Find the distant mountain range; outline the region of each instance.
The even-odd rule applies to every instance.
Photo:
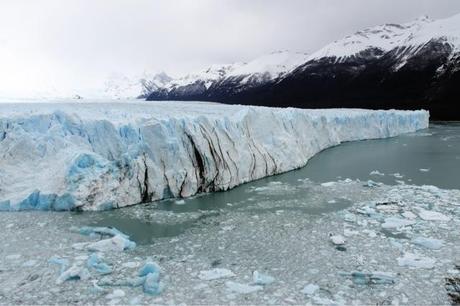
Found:
[[[404,24],[387,24],[365,29],[328,45],[313,54],[293,53],[286,51],[275,52],[261,57],[247,63],[239,63],[224,65],[215,65],[203,71],[178,78],[172,78],[163,73],[143,81],[141,96],[149,100],[195,100],[271,106],[313,108],[343,107],[417,109],[424,108],[430,110],[433,119],[460,120],[460,14],[446,19],[434,21],[426,17]]]

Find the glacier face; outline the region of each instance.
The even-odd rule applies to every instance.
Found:
[[[348,141],[389,137],[425,128],[428,124],[429,114],[425,111],[376,111],[352,109],[306,110],[242,106],[197,102],[144,102],[124,101],[107,103],[66,103],[0,104],[0,210],[68,210],[72,209],[103,210],[172,197],[188,197],[197,193],[231,189],[240,184],[267,176],[284,172],[304,166],[311,157],[323,149]]]

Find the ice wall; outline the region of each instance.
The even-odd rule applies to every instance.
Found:
[[[429,114],[425,111],[378,111],[341,109],[327,110],[280,109],[191,102],[127,103],[54,104],[0,104],[0,210],[52,209],[57,210],[100,210],[131,205],[171,197],[188,197],[200,192],[226,190],[246,182],[304,166],[311,157],[323,149],[348,141],[390,137],[428,127]]]

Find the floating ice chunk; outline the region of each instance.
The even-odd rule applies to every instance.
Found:
[[[138,262],[125,262],[127,263],[123,263],[122,266],[122,267],[129,268],[136,268],[140,265],[139,264]]]
[[[334,235],[331,233],[330,232],[329,237],[330,241],[335,245],[344,245],[346,241],[346,239],[341,235]]]
[[[412,243],[416,245],[424,247],[430,249],[434,249],[434,250],[442,248],[444,244],[444,241],[439,239],[430,238],[422,237],[417,237],[413,239],[412,238]]]
[[[426,257],[411,253],[405,253],[403,256],[398,258],[398,264],[401,266],[426,269],[431,269],[433,268],[436,261],[432,258]]]
[[[60,257],[54,256],[48,260],[49,263],[59,265],[60,267],[60,272],[61,274],[68,268],[69,264],[69,263],[68,259],[58,258]]]
[[[363,272],[355,271],[350,273],[339,273],[343,276],[350,278],[355,284],[360,285],[369,285],[380,284],[384,285],[393,284],[396,282],[396,276],[394,273],[377,271],[368,273],[369,272]]]
[[[449,221],[451,218],[441,213],[433,211],[427,210],[420,208],[418,214],[421,219],[428,221]]]
[[[306,295],[310,296],[314,294],[319,288],[319,286],[314,284],[308,284],[303,288],[301,292]]]
[[[216,279],[233,277],[236,275],[233,272],[227,269],[221,268],[217,268],[210,270],[200,271],[199,275],[197,276],[202,280],[214,280]]]
[[[395,178],[402,179],[404,176],[399,173],[394,173],[392,174]]]
[[[143,285],[143,289],[144,293],[151,295],[157,295],[161,293],[162,289],[162,287],[159,280],[159,272],[157,273],[148,273],[145,278],[144,284]]]
[[[125,292],[123,290],[119,289],[116,289],[111,292],[113,293],[109,293],[106,297],[108,299],[112,299],[121,298],[125,296]]]
[[[149,273],[158,274],[159,276],[160,272],[160,268],[156,263],[149,261],[150,262],[146,262],[144,266],[139,270],[138,275],[140,277],[148,275]]]
[[[21,258],[23,256],[20,254],[10,254],[12,255],[7,255],[5,258],[5,259],[10,260],[16,260]]]
[[[403,228],[403,227],[412,225],[416,223],[415,221],[396,217],[388,217],[390,218],[385,218],[385,222],[382,224],[382,228],[389,229],[394,229]]]
[[[91,243],[86,244],[86,249],[90,251],[96,251],[105,252],[116,251],[120,252],[121,251],[135,249],[136,243],[120,235],[117,235],[109,239],[106,239]],[[76,246],[81,246],[81,244],[74,244],[74,248]]]
[[[380,186],[381,184],[376,182],[372,180],[369,180],[362,186],[372,188]]]
[[[333,181],[332,181],[330,182],[321,183],[321,186],[326,187],[332,187],[337,183]]]
[[[371,172],[370,171],[370,175],[374,175],[383,176],[386,174],[379,172],[381,171],[375,170]]]
[[[416,215],[410,211],[406,211],[401,214],[401,215],[407,219],[413,220],[417,218],[417,215]]]
[[[87,261],[87,267],[90,268],[94,269],[101,274],[108,274],[112,273],[112,268],[104,262],[102,260],[96,253],[92,253],[94,254],[91,254]]]
[[[113,237],[117,235],[121,236],[129,240],[129,236],[123,233],[117,229],[112,227],[99,227],[83,226],[85,227],[81,227],[78,231],[81,235],[92,236],[96,235],[105,236],[109,236]]]
[[[21,265],[24,267],[31,267],[36,265],[37,261],[35,260],[29,260],[25,262]]]
[[[257,285],[267,285],[273,283],[275,280],[275,278],[269,275],[264,274],[257,272],[259,271],[254,271],[253,274],[253,283]]]
[[[175,203],[177,205],[185,205],[185,200],[181,199],[182,200],[176,200]]]
[[[84,280],[89,279],[90,275],[89,271],[85,268],[77,265],[74,265],[62,273],[60,275],[56,281],[57,284],[61,284],[66,281],[69,280]]]
[[[426,168],[422,168],[418,170],[421,172],[428,172],[431,170]]]
[[[258,285],[253,285],[243,284],[231,281],[227,281],[225,284],[229,291],[240,294],[247,294],[262,290],[263,290],[263,287]]]

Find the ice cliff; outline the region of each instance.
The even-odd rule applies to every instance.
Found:
[[[26,210],[30,209],[49,210],[102,210],[173,197],[188,197],[200,192],[226,190],[246,182],[304,166],[311,157],[323,149],[348,141],[390,137],[428,127],[429,114],[425,111],[375,111],[351,109],[308,110],[255,107],[194,102],[128,102],[108,103],[33,103],[0,104],[0,210]]]

